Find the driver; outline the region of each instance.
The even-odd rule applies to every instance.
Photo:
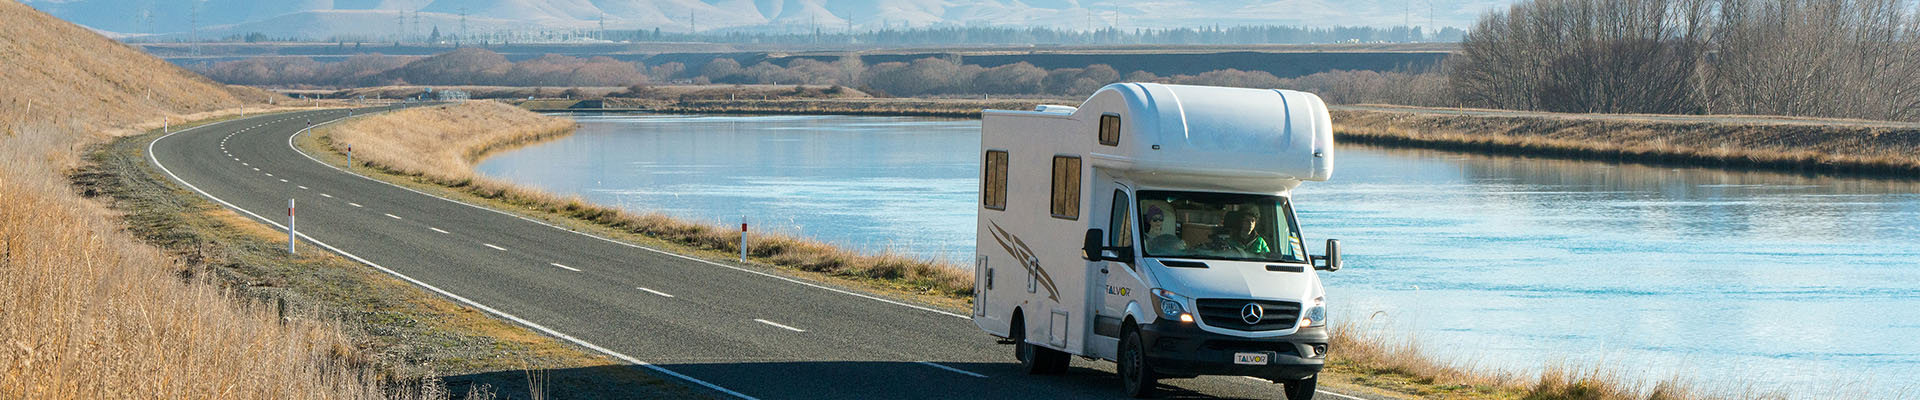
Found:
[[[1210,241],[1204,248],[1215,251],[1223,251],[1230,250],[1259,255],[1263,255],[1272,252],[1266,240],[1256,234],[1257,219],[1254,214],[1244,211],[1234,211],[1228,213],[1223,220],[1224,224],[1224,232],[1218,233],[1212,236]]]

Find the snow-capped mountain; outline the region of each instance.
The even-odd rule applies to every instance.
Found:
[[[1025,27],[1042,26],[1067,29],[1140,28],[1252,25],[1344,26],[1468,26],[1480,13],[1510,4],[1513,0],[1250,0],[1169,0],[1143,1],[1076,0],[442,0],[25,0],[26,4],[93,29],[130,35],[183,33],[196,30],[207,37],[258,32],[273,36],[327,37],[344,34],[378,37],[400,34],[424,34],[432,26],[448,32],[465,21],[467,32],[586,29],[658,29],[668,32],[731,30],[774,32],[840,31],[948,25]]]

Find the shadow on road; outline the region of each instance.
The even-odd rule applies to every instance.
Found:
[[[765,362],[665,363],[659,366],[761,399],[922,399],[1121,398],[1120,383],[1108,364],[1077,360],[1066,373],[1056,376],[1025,375],[1015,363],[943,362],[939,365],[986,376],[981,378],[914,362],[880,361]],[[501,371],[442,377],[457,399],[475,385],[484,385],[500,399],[531,399],[530,376],[543,383],[545,399],[682,398],[697,394],[726,399],[724,394],[677,380],[660,382],[652,371],[630,364],[560,369]],[[1162,382],[1159,399],[1280,398],[1279,386],[1240,383],[1224,384],[1219,380],[1244,378],[1173,379]],[[675,389],[675,384],[684,384],[692,389]]]

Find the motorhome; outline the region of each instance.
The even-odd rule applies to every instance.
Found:
[[[1338,242],[1329,238],[1322,256],[1309,256],[1293,207],[1294,190],[1307,181],[1326,181],[1332,173],[1334,150],[1329,112],[1319,97],[1306,92],[1117,82],[1099,90],[1078,107],[1045,105],[1030,111],[985,110],[981,133],[982,185],[978,209],[973,320],[979,328],[1014,345],[1016,357],[1029,374],[1064,373],[1071,355],[1116,362],[1126,394],[1142,398],[1153,393],[1158,379],[1218,375],[1250,376],[1276,382],[1287,399],[1310,399],[1329,350],[1325,293],[1317,272],[1339,269]]]

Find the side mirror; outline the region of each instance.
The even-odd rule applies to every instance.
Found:
[[[1087,230],[1083,243],[1083,259],[1090,261],[1101,261],[1103,258],[1101,253],[1104,249],[1102,245],[1105,239],[1104,231],[1096,228]]]
[[[1338,271],[1341,267],[1339,248],[1340,243],[1338,239],[1328,239],[1326,243],[1326,255],[1310,257],[1316,261],[1321,261],[1321,265],[1315,265],[1315,269],[1329,271],[1329,272]]]

